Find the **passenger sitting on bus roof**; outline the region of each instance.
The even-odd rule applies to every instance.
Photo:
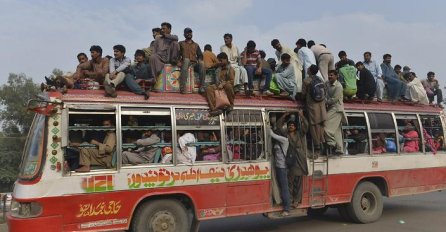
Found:
[[[282,62],[276,71],[275,78],[276,78],[276,82],[280,90],[280,96],[289,98],[294,101],[297,93],[297,85],[293,66],[291,64],[291,57],[289,54],[285,53],[281,55],[281,60]]]
[[[337,80],[338,76],[336,70],[330,70],[328,73],[328,81],[325,83],[327,91],[326,95],[327,115],[327,119],[324,126],[325,134],[325,139],[328,146],[330,152],[334,152],[337,156],[343,154],[342,124],[346,124],[347,122],[346,116],[344,111],[343,98],[343,89],[341,84]]]
[[[71,75],[65,75],[61,77],[63,82],[68,89],[79,89],[81,88],[80,83],[83,78],[84,78],[83,71],[86,68],[88,68],[88,65],[86,65],[89,61],[87,56],[84,52],[77,54],[77,58],[79,63],[77,67],[75,72]]]
[[[266,75],[262,75],[262,79],[261,80],[265,77],[265,83],[263,87],[262,85],[261,89],[265,90],[263,92],[264,95],[273,95],[273,93],[269,91],[270,87],[270,83],[272,79],[273,70],[270,65],[265,59],[266,55],[265,51],[261,50],[259,50],[260,55],[261,59],[262,70],[263,69],[267,69],[269,73],[270,70],[271,72],[271,77],[269,81],[267,83]]]
[[[176,65],[178,61],[179,49],[178,36],[174,35],[171,35],[171,31],[172,27],[170,23],[164,21],[161,25],[161,36],[156,38],[151,48],[152,53],[149,59],[149,63],[151,68],[152,76],[156,79],[163,69],[165,64],[169,64]]]
[[[322,77],[316,76],[320,69],[315,65],[311,65],[307,71],[310,77],[304,79],[302,89],[302,96],[305,100],[307,114],[307,118],[309,122],[310,127],[309,128],[311,136],[312,137],[315,151],[316,154],[320,152],[321,144],[325,143],[324,132],[324,124],[327,119],[327,114],[326,109],[325,98],[321,101],[315,101],[312,96],[312,80],[316,78],[322,79],[320,78]]]
[[[240,53],[238,47],[232,42],[233,38],[232,34],[227,33],[223,35],[224,41],[225,44],[220,47],[220,52],[226,53],[228,58],[229,63],[230,63],[232,68],[234,68],[235,75],[234,76],[234,84],[235,90],[237,93],[240,89],[241,85],[244,85],[245,92],[247,90],[248,80],[247,72],[245,68],[241,65],[240,60]]]
[[[152,40],[147,48],[143,48],[142,50],[143,50],[145,54],[145,58],[144,62],[148,64],[149,62],[150,57],[152,53],[152,46],[154,43],[156,38],[160,37],[161,29],[162,28],[152,28],[152,35],[154,40]]]
[[[82,166],[74,171],[78,172],[89,172],[91,165],[98,165],[102,166],[106,168],[112,168],[112,154],[115,150],[116,140],[116,135],[114,130],[108,130],[104,139],[102,143],[94,139],[90,139],[90,144],[97,146],[93,148],[81,147],[80,150],[80,164]],[[112,120],[108,119],[105,119],[102,125],[105,127],[114,127]]]
[[[190,143],[196,143],[197,141],[195,137],[192,133],[188,132],[184,132],[180,137],[179,135],[178,142],[179,147],[177,150],[176,158],[179,163],[190,164],[194,164],[196,159],[197,154],[197,150],[195,146],[196,145],[192,145],[186,146]]]
[[[110,59],[109,69],[109,73],[105,75],[104,88],[106,93],[105,96],[108,97],[113,97],[113,98],[117,96],[115,89],[120,83],[124,81],[126,73],[128,73],[131,62],[130,58],[125,56],[126,48],[122,45],[116,45],[113,47],[114,53],[114,58]]]
[[[429,100],[423,85],[414,72],[409,72],[404,75],[408,82],[407,85],[407,90],[408,94],[406,94],[406,97],[411,100],[410,101],[421,104],[427,105],[429,104]]]
[[[218,66],[218,61],[216,55],[212,52],[212,48],[211,45],[207,44],[204,46],[203,59],[203,60],[205,68],[206,71],[210,69],[217,68]]]
[[[338,56],[339,58],[341,60],[335,63],[335,68],[338,72],[340,68],[346,64],[348,64],[352,66],[355,66],[355,64],[353,60],[347,58],[347,53],[343,50],[338,53]],[[340,63],[341,61],[345,61],[341,63]]]
[[[134,152],[128,151],[124,151],[122,154],[122,164],[130,164],[134,165],[138,164],[159,162],[154,160],[155,155],[159,147],[152,147],[152,145],[159,143],[160,139],[156,132],[152,130],[147,130],[143,132],[142,138],[137,140],[135,144],[140,147],[133,151]]]
[[[374,60],[371,59],[372,55],[371,52],[367,51],[363,54],[364,58],[363,64],[366,69],[370,71],[374,78],[376,83],[376,92],[375,92],[377,99],[378,102],[381,102],[383,99],[383,93],[385,85],[384,83],[382,70],[380,65]]]
[[[418,152],[419,150],[419,137],[418,133],[415,129],[413,125],[409,122],[406,125],[402,134],[404,138],[404,141],[403,152]]]
[[[147,92],[143,89],[141,87],[138,83],[152,79],[153,82],[153,77],[151,77],[151,75],[150,66],[146,63],[144,62],[145,58],[145,54],[144,51],[140,50],[136,50],[135,53],[135,59],[136,63],[135,64],[130,66],[125,76],[125,82],[128,88],[134,93],[139,95],[143,95],[145,100],[149,99],[151,85],[147,91]]]
[[[282,203],[283,207],[282,216],[288,216],[291,208],[291,200],[290,196],[288,178],[287,173],[288,173],[286,164],[285,159],[289,145],[289,141],[287,137],[274,133],[270,126],[269,132],[273,140],[273,151],[275,162],[276,178],[279,186]]]
[[[338,70],[337,68],[338,76],[338,80],[341,84],[343,88],[343,97],[347,99],[350,99],[357,94],[357,70],[355,66],[356,65],[350,65],[347,60],[342,60],[338,62],[339,68]]]
[[[303,113],[300,109],[298,112],[298,117],[292,117],[286,118],[291,114],[287,112],[277,120],[277,128],[283,128],[284,123],[287,118],[287,129],[285,133],[283,130],[280,133],[288,138],[289,144],[287,151],[287,156],[295,155],[297,159],[295,164],[291,166],[287,166],[289,170],[288,175],[290,192],[292,197],[293,205],[296,209],[301,202],[302,204],[303,180],[303,176],[308,175],[307,157],[306,155],[307,151],[307,147],[304,139],[306,134],[308,130],[308,122],[303,114]]]
[[[213,85],[208,86],[206,90],[206,98],[208,102],[211,116],[215,116],[222,113],[222,109],[218,109],[216,105],[216,100],[215,91],[223,89],[226,94],[229,101],[230,105],[227,110],[231,111],[233,107],[234,101],[234,77],[235,73],[234,68],[232,68],[230,63],[228,62],[228,58],[227,54],[222,52],[217,57],[219,61],[220,67],[216,71],[217,83]]]
[[[372,73],[366,68],[362,62],[356,62],[356,67],[358,71],[358,75],[359,79],[357,81],[357,91],[356,95],[359,99],[364,100],[366,99],[371,101],[374,97],[376,89],[376,83],[375,78],[374,78]]]
[[[354,140],[354,142],[348,144],[348,154],[353,155],[364,153],[368,153],[366,146],[367,144],[367,136],[364,132],[363,130],[353,129],[348,131],[347,132],[347,138],[350,139]]]
[[[386,83],[388,95],[388,97],[391,102],[395,102],[401,98],[403,100],[407,100],[404,96],[406,92],[406,84],[401,81],[391,65],[391,56],[390,54],[387,54],[383,55],[383,62],[381,65],[382,72],[383,74],[383,78]]]
[[[263,93],[269,89],[269,83],[271,79],[272,75],[272,70],[262,67],[261,57],[259,52],[256,48],[256,44],[254,41],[250,40],[244,50],[241,54],[241,62],[244,66],[247,72],[248,78],[248,86],[249,90],[244,89],[248,97],[253,94],[254,87],[253,83],[255,75],[256,76],[266,75],[265,85],[260,91]]]
[[[191,28],[184,28],[184,34],[185,40],[179,42],[180,50],[179,63],[179,67],[181,64],[180,87],[180,92],[184,94],[186,91],[187,80],[187,76],[189,76],[189,68],[192,67],[193,72],[198,72],[199,76],[199,80],[200,84],[199,93],[204,93],[205,89],[205,69],[203,61],[203,54],[200,47],[196,42],[192,40],[192,36],[193,36]]]
[[[426,90],[427,94],[428,92],[429,103],[433,103],[434,101],[435,95],[437,98],[437,104],[442,107],[441,103],[443,102],[442,91],[439,85],[439,83],[437,79],[435,77],[435,73],[431,71],[427,73],[427,79],[423,80],[423,85],[425,86]]]
[[[273,39],[271,42],[272,47],[276,50],[275,54],[278,60],[276,65],[280,66],[283,62],[282,58],[281,58],[283,54],[287,54],[290,55],[290,64],[291,66],[294,70],[294,74],[296,86],[296,91],[297,93],[301,92],[302,86],[302,61],[300,61],[297,54],[291,49],[287,47],[282,45],[278,39]],[[277,73],[277,68],[276,71]]]
[[[102,49],[100,46],[96,45],[92,45],[90,49],[91,55],[91,60],[86,62],[80,63],[77,68],[76,72],[79,71],[78,80],[81,80],[85,78],[94,80],[94,81],[98,82],[98,84],[102,85],[104,81],[105,77],[105,76],[109,71],[109,61],[107,58],[103,58],[102,55]]]
[[[203,161],[220,161],[222,160],[221,151],[221,146],[219,145],[215,145],[217,146],[209,146],[201,148],[201,153]],[[215,132],[211,132],[209,137],[209,141],[214,142],[218,142],[219,140],[217,135]]]

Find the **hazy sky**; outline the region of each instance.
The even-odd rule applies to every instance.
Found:
[[[350,58],[356,61],[361,60],[363,52],[372,51],[372,58],[381,63],[383,54],[388,53],[392,54],[392,64],[408,65],[421,78],[425,78],[428,71],[435,71],[443,87],[446,80],[446,66],[443,58],[446,54],[446,1],[436,0],[415,1],[411,0],[351,0],[323,1],[278,0],[274,1],[256,0],[212,0],[200,1],[196,0],[182,1],[119,1],[115,0],[101,1],[61,0],[57,1],[43,0],[0,0],[2,11],[0,15],[0,41],[2,54],[0,59],[0,84],[6,83],[9,73],[24,73],[38,83],[56,67],[65,71],[74,71],[77,64],[76,56],[80,51],[89,54],[90,45],[101,45],[104,55],[113,55],[112,47],[116,44],[123,44],[127,49],[127,55],[133,57],[134,51],[139,48],[147,47],[152,39],[151,29],[166,21],[172,24],[172,33],[183,39],[183,28],[192,27],[194,39],[202,47],[209,42],[212,46],[215,53],[223,43],[223,33],[231,33],[234,37],[234,43],[242,50],[248,40],[254,40],[257,44],[257,48],[265,50],[268,57],[275,57],[270,41],[275,38],[279,39],[283,45],[294,48],[297,39],[302,38],[326,44],[338,61],[337,54],[340,50],[345,50]]]

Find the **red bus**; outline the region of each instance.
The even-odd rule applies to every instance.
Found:
[[[215,117],[209,116],[206,100],[199,94],[153,93],[147,102],[129,92],[119,92],[118,98],[105,98],[100,90],[70,90],[66,95],[51,91],[33,103],[39,107],[32,107],[37,112],[25,146],[19,177],[14,186],[11,209],[7,216],[10,231],[102,231],[121,230],[144,231],[197,231],[201,220],[262,213],[271,218],[278,218],[282,209],[272,162],[271,138],[267,129],[271,116],[296,111],[303,106],[292,101],[269,98],[247,98],[236,96],[234,111]],[[444,138],[445,118],[442,110],[431,106],[378,103],[365,104],[348,102],[345,107],[349,125],[343,127],[345,147],[345,154],[335,158],[323,156],[313,160],[308,158],[309,175],[303,178],[303,195],[302,204],[291,212],[292,217],[309,213],[323,213],[327,207],[336,207],[345,219],[361,223],[368,223],[378,220],[383,210],[383,196],[390,197],[422,193],[446,189],[446,158]],[[116,137],[116,144],[111,154],[112,158],[110,167],[92,165],[89,172],[76,172],[69,169],[77,163],[70,160],[70,144],[78,138],[100,136],[106,131],[113,131]],[[123,163],[123,152],[138,150],[134,142],[147,130],[154,131],[159,138],[159,142],[143,148],[154,151],[149,162],[135,165]],[[179,141],[186,132],[194,138],[185,145],[194,150],[196,157],[189,163],[180,161]],[[402,132],[406,123],[411,123],[419,136],[411,139],[419,144],[418,150],[407,152],[405,148],[406,140],[402,139]],[[379,141],[390,141],[394,148],[379,149]],[[106,119],[111,120],[114,126],[105,128],[101,122]],[[210,148],[215,150],[210,159],[205,157],[205,150]],[[311,138],[307,136],[308,156],[312,153]],[[80,149],[87,149],[93,145],[83,142]],[[363,140],[353,138],[353,134],[363,134]]]

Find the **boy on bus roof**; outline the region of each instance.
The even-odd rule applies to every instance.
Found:
[[[129,67],[131,63],[131,59],[125,56],[126,48],[122,45],[114,45],[113,48],[114,54],[114,58],[110,59],[109,69],[109,73],[105,75],[104,88],[106,93],[105,96],[109,97],[113,97],[113,98],[117,96],[115,89],[118,85],[124,81],[126,73],[129,71]]]

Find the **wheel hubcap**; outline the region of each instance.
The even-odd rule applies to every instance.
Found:
[[[374,210],[375,206],[375,199],[373,194],[369,193],[366,193],[362,196],[361,201],[361,206],[362,210],[366,213],[370,213]]]
[[[170,212],[164,211],[160,211],[162,212],[158,212],[152,217],[151,226],[155,232],[171,232],[175,231],[175,220],[173,216]]]

